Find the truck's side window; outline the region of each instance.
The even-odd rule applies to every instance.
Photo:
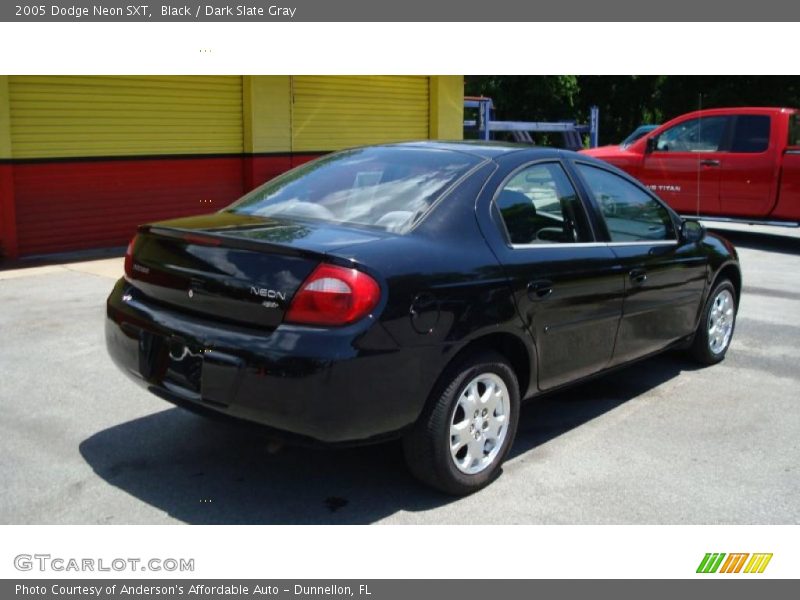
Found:
[[[788,146],[800,146],[800,114],[795,114],[790,117],[789,132],[789,137]]]
[[[659,135],[656,144],[656,152],[717,152],[723,140],[729,117],[720,116],[718,117],[706,117],[687,120],[668,129]]]
[[[741,115],[736,118],[736,123],[730,151],[736,153],[758,153],[766,151],[769,145],[770,131],[770,117],[766,115]]]
[[[672,220],[667,210],[651,196],[618,175],[597,167],[580,163],[576,165],[598,205],[604,218],[612,242],[625,242],[675,240],[675,235]]]

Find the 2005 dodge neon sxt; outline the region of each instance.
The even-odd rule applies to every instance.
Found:
[[[735,249],[726,240],[707,233],[697,221],[682,220],[644,186],[610,165],[575,153],[510,145],[424,142],[360,148],[327,155],[270,181],[218,213],[141,226],[126,253],[125,274],[108,297],[106,331],[109,354],[123,370],[162,398],[198,411],[247,419],[298,437],[330,443],[374,442],[400,436],[411,471],[421,480],[447,493],[464,494],[477,490],[495,478],[515,436],[521,401],[672,347],[681,346],[703,364],[722,361],[731,341],[742,283]]]

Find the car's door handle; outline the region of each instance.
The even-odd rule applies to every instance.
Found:
[[[704,160],[700,160],[700,165],[705,166],[713,167],[717,167],[720,165],[720,161],[715,159],[702,159]]]
[[[642,285],[647,279],[647,273],[645,269],[641,268],[634,268],[629,273],[629,277],[632,282],[637,285]]]
[[[546,298],[552,294],[552,281],[548,280],[536,280],[528,283],[527,290],[528,294],[531,299],[540,300]]]

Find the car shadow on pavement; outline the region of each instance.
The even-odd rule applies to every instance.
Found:
[[[171,408],[100,431],[80,444],[80,453],[97,474],[110,484],[181,521],[196,524],[368,524],[401,511],[416,512],[442,506],[457,499],[434,492],[417,483],[406,470],[399,442],[356,448],[329,449],[285,447],[276,453],[259,428],[205,419],[178,408]],[[570,389],[524,404],[518,435],[510,457],[518,456],[611,410],[693,366],[679,356],[668,354]],[[124,515],[114,515],[114,522],[127,522]]]
[[[780,227],[775,227],[775,233],[767,233],[755,231],[743,231],[719,229],[710,228],[710,231],[728,240],[738,247],[771,252],[794,255],[800,255],[800,238],[783,234]],[[789,231],[795,232],[798,230],[793,228]]]
[[[668,352],[556,392],[538,397],[524,404],[521,411],[516,440],[508,459],[517,457],[634,399],[679,375],[681,372],[697,370],[702,367],[686,358],[681,352]]]

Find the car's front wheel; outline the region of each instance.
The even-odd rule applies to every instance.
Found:
[[[465,495],[476,491],[491,482],[498,474],[515,437],[519,415],[520,398],[517,377],[509,364],[500,354],[482,353],[473,356],[447,371],[435,393],[428,409],[404,440],[404,450],[409,469],[418,479],[439,490],[456,495]]]
[[[704,309],[690,352],[693,357],[700,363],[708,365],[715,364],[723,360],[730,345],[734,331],[737,312],[736,299],[736,291],[732,283],[727,279],[720,280],[710,294]]]

